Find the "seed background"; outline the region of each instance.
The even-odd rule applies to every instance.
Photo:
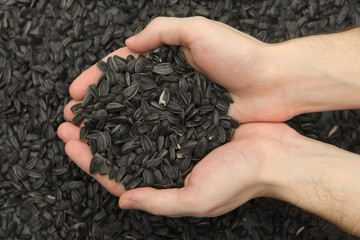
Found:
[[[144,28],[156,16],[172,16],[181,17],[200,15],[223,22],[266,42],[279,42],[298,37],[321,33],[334,32],[360,25],[360,2],[355,0],[298,0],[240,1],[138,0],[117,1],[63,0],[38,1],[30,0],[0,0],[0,206],[0,239],[206,239],[355,239],[327,222],[297,208],[277,200],[265,199],[252,200],[228,214],[214,218],[169,218],[151,215],[140,211],[123,211],[117,207],[117,200],[67,158],[62,141],[56,135],[57,126],[64,121],[62,112],[65,104],[70,100],[68,87],[79,74],[104,56],[122,46],[125,39]],[[360,110],[347,111],[306,114],[294,118],[287,123],[303,134],[360,154]]]

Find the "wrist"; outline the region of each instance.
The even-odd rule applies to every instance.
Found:
[[[271,180],[268,180],[269,185],[272,186],[268,196],[283,200],[326,219],[353,234],[360,235],[360,228],[356,225],[360,220],[360,178],[358,172],[360,168],[360,160],[358,155],[345,151],[336,147],[300,136],[298,140],[293,141],[295,148],[291,147],[287,148],[288,156],[283,158],[279,158],[275,168],[273,167]]]
[[[349,53],[341,51],[342,45],[338,46],[333,40],[326,35],[291,40],[283,43],[271,45],[270,56],[274,56],[273,71],[283,84],[285,98],[289,103],[295,115],[311,112],[357,108],[360,106],[360,80],[359,82],[360,69],[359,64],[355,61],[358,57],[345,56]],[[335,48],[339,48],[339,50],[332,50]],[[352,63],[348,58],[352,59]]]

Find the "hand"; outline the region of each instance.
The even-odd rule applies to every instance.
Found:
[[[359,108],[360,106],[360,83],[358,77],[360,73],[359,63],[360,49],[358,42],[360,41],[360,28],[341,33],[306,37],[292,40],[277,44],[265,44],[227,25],[200,17],[182,18],[168,18],[160,17],[153,20],[143,31],[126,41],[127,48],[136,52],[146,52],[163,44],[182,46],[185,55],[189,63],[196,69],[202,72],[216,82],[228,89],[234,100],[234,104],[230,105],[229,114],[241,122],[282,122],[302,113]]]
[[[279,78],[275,72],[278,68],[274,66],[274,61],[275,55],[270,53],[271,47],[267,44],[261,42],[252,37],[224,24],[200,17],[182,18],[166,18],[160,17],[153,20],[143,31],[127,40],[126,44],[129,49],[136,52],[146,52],[156,48],[163,44],[172,45],[181,45],[184,53],[191,66],[203,73],[219,84],[227,88],[233,98],[235,103],[230,105],[229,114],[241,122],[265,121],[280,122],[289,119],[295,115],[290,102],[286,99],[287,95],[287,84]]]
[[[269,197],[281,199],[324,218],[355,235],[360,236],[359,216],[360,206],[360,180],[358,172],[360,168],[359,156],[330,145],[304,137],[283,123],[248,123],[240,126],[235,132],[232,141],[214,150],[195,166],[193,170],[185,180],[185,187],[178,189],[168,189],[138,188],[126,192],[122,184],[117,184],[105,176],[93,175],[110,193],[120,196],[119,205],[125,209],[139,209],[155,214],[170,216],[217,216],[232,210],[250,199],[257,197]],[[79,129],[69,123],[65,123],[58,129],[59,136],[66,142],[66,153],[87,173],[92,156],[88,145],[78,140],[70,140],[78,137]]]
[[[360,179],[359,175],[360,163],[359,156],[330,145],[302,136],[283,123],[248,123],[242,125],[236,130],[232,141],[214,150],[198,163],[187,177],[183,188],[159,190],[148,188],[140,188],[128,191],[121,195],[119,203],[122,208],[128,209],[135,208],[156,214],[176,217],[181,216],[192,216],[205,217],[221,215],[234,209],[250,199],[257,197],[270,197],[286,201],[303,209],[326,219],[352,234],[360,236],[360,214]]]
[[[284,139],[288,140],[293,137],[300,135],[286,125],[281,123],[249,123],[242,125],[236,130],[232,140],[228,143],[214,150],[210,153],[194,167],[192,171],[185,179],[185,184],[183,188],[167,189],[158,190],[151,188],[139,188],[128,191],[121,195],[119,202],[121,208],[128,209],[140,209],[155,214],[175,217],[184,216],[192,216],[205,217],[221,215],[234,209],[252,198],[263,196],[271,196],[274,187],[269,183],[269,177],[274,172],[271,170],[277,167],[273,164],[276,158],[286,158],[286,153],[284,150]]]
[[[299,135],[293,130],[284,124],[251,123],[242,125],[235,131],[232,141],[214,150],[195,166],[191,173],[185,178],[185,184],[184,188],[165,189],[141,188],[125,191],[123,185],[108,179],[108,176],[101,176],[97,173],[93,177],[110,192],[120,197],[119,204],[122,209],[140,209],[155,214],[175,217],[180,216],[215,216],[223,214],[232,210],[249,200],[256,197],[267,196],[272,193],[272,186],[267,181],[274,158],[285,156],[280,151],[283,147],[283,138],[293,135]],[[69,123],[64,123],[59,127],[58,134],[66,143],[66,153],[78,166],[88,173],[92,155],[88,145],[78,140],[79,128]]]

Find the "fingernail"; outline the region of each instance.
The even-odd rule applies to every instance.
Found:
[[[123,209],[133,209],[134,207],[135,202],[133,201],[128,200],[124,201],[121,205],[120,203],[120,208]]]
[[[125,40],[125,44],[131,43],[137,36],[139,34],[136,34],[134,35],[129,38]]]

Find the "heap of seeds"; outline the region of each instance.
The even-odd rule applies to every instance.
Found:
[[[72,111],[77,114],[72,123],[78,125],[85,119],[80,135],[81,140],[87,138],[93,154],[97,154],[93,158],[90,165],[90,173],[95,174],[108,175],[117,182],[121,181],[127,189],[146,186],[159,188],[182,187],[187,174],[191,171],[195,164],[207,155],[212,150],[230,140],[238,123],[233,119],[226,115],[230,104],[234,101],[225,89],[194,70],[188,65],[184,56],[178,47],[164,46],[146,55],[142,55],[137,58],[128,55],[127,59],[116,56],[108,58],[107,63],[99,61],[97,66],[103,73],[97,85],[89,85],[89,92],[81,103],[73,106]]]
[[[264,198],[252,200],[224,215],[212,218],[197,218],[191,217],[171,218],[134,210],[129,211],[118,208],[118,199],[105,190],[97,181],[86,174],[65,156],[64,143],[56,136],[56,130],[63,121],[63,108],[70,101],[69,86],[80,73],[107,55],[123,46],[126,39],[142,30],[151,20],[159,16],[179,17],[202,16],[222,22],[265,42],[282,42],[289,39],[324,33],[335,32],[360,26],[360,2],[355,0],[328,0],[324,1],[306,0],[263,0],[259,1],[247,0],[240,1],[224,0],[155,0],[151,1],[139,0],[50,0],[2,0],[0,6],[0,239],[153,239],[183,239],[187,240],[228,239],[356,239],[325,221],[289,204],[276,200]],[[330,112],[303,114],[287,122],[303,135],[324,141],[356,153],[360,153],[360,109]]]

